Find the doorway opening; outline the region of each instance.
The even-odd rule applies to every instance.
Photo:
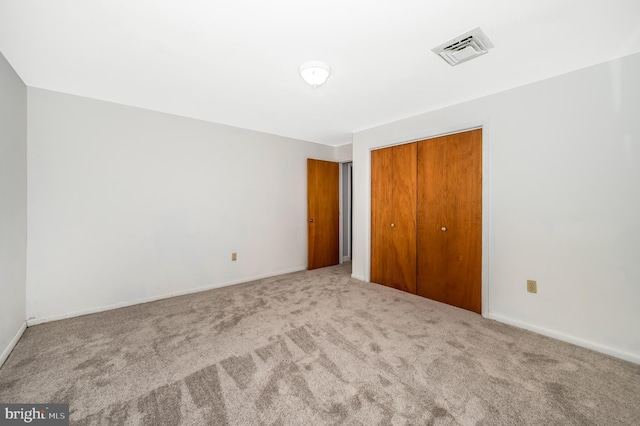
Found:
[[[352,215],[353,189],[352,184],[353,162],[345,162],[340,164],[340,210],[341,214],[340,229],[340,263],[350,262],[353,256],[352,249]]]

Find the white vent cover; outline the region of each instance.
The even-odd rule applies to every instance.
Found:
[[[432,49],[432,51],[440,56],[448,63],[453,66],[472,59],[487,53],[489,49],[494,47],[493,43],[488,38],[479,27],[478,27]]]

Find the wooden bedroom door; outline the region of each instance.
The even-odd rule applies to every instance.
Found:
[[[313,269],[339,264],[339,164],[334,162],[307,159],[307,182],[308,216],[307,220],[308,232],[308,269]]]
[[[482,208],[482,129],[425,140],[418,143],[418,187],[417,294],[439,301],[476,312],[481,313]]]
[[[416,293],[416,187],[417,147],[414,143],[372,151],[371,157],[371,258],[370,281],[413,293]]]

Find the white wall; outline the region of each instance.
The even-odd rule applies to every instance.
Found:
[[[26,240],[27,174],[26,154],[27,146],[27,91],[25,85],[1,53],[0,56],[0,366],[2,364],[24,330],[25,321],[26,267]]]
[[[335,147],[334,161],[343,162],[352,161],[353,157],[353,152],[352,150],[353,146],[352,142],[347,144]]]
[[[28,221],[27,314],[33,323],[120,305],[302,269],[306,268],[306,157],[334,160],[334,148],[311,143],[33,88],[28,88]],[[231,262],[231,252],[238,252],[238,262]]]
[[[484,167],[488,167],[487,195],[484,206],[488,217],[488,243],[484,254],[488,256],[488,303],[484,315],[589,347],[640,363],[640,127],[640,53],[561,76],[354,134],[354,246],[353,275],[365,279],[369,278],[370,149],[385,145],[427,137],[481,123],[486,123]],[[526,279],[538,280],[538,295],[526,293]]]

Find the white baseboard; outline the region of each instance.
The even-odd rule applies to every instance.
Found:
[[[351,277],[358,280],[363,281],[365,281],[364,277],[358,276],[360,275],[352,274]]]
[[[351,257],[349,256],[343,256],[343,262],[346,262],[351,261]]]
[[[0,367],[2,366],[9,356],[15,346],[23,334],[27,327],[26,321],[23,322],[18,331],[9,344],[5,349],[0,356]]]
[[[609,355],[618,358],[638,364],[640,364],[640,356],[622,351],[573,336],[520,321],[509,318],[498,314],[488,313],[484,317],[503,323],[527,330],[563,341]]]
[[[26,325],[30,327],[35,325],[101,312],[135,305],[190,294],[197,293],[209,290],[253,281],[294,272],[298,272],[307,269],[306,266],[298,266],[300,267],[291,268],[275,272],[257,276],[243,278],[236,280],[209,285],[181,291],[140,299],[134,301],[117,303],[104,306],[91,308],[73,312],[61,314],[38,318],[31,318],[27,320]]]

